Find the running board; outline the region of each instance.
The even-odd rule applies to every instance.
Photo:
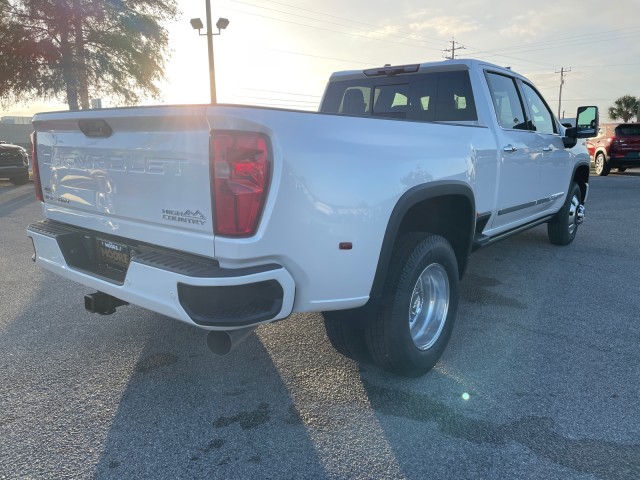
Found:
[[[553,218],[555,214],[553,214],[541,218],[534,221],[504,232],[492,237],[479,233],[475,235],[472,243],[472,247],[471,251],[473,252],[482,247],[487,246],[512,236],[516,234],[534,227],[547,222]]]

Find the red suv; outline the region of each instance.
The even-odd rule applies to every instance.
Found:
[[[626,123],[622,124],[601,124],[598,130],[598,136],[587,139],[586,144],[596,174],[602,176],[607,176],[612,168],[617,168],[618,172],[623,172],[630,167],[640,167],[640,123]]]

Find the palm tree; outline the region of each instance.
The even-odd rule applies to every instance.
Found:
[[[640,108],[640,101],[635,96],[625,95],[615,100],[614,105],[609,108],[608,113],[610,118],[614,120],[620,119],[624,122],[628,122],[633,117],[637,115]]]

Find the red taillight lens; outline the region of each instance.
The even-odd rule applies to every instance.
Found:
[[[249,236],[255,233],[264,205],[271,172],[272,158],[268,139],[264,134],[243,132],[213,131],[211,135],[210,164],[212,182],[213,207],[215,218],[215,234],[227,236]]]
[[[609,150],[610,154],[613,150],[614,151],[620,146],[621,140],[617,138],[615,136],[608,139],[608,140],[610,144]]]
[[[38,163],[37,156],[37,143],[36,132],[34,131],[31,135],[31,144],[32,156],[31,160],[32,166],[32,173],[35,191],[35,195],[37,200],[44,202],[43,193],[40,179]]]

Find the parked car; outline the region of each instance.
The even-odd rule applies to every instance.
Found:
[[[590,156],[591,162],[596,174],[602,176],[607,176],[612,168],[617,168],[618,172],[623,172],[630,167],[640,167],[640,123],[625,123],[619,124],[616,123],[612,124],[601,124],[596,137],[587,140],[587,148]]]
[[[17,145],[9,144],[4,141],[0,141],[0,178],[7,178],[15,185],[24,185],[29,179],[29,162],[28,155],[25,149]]]

